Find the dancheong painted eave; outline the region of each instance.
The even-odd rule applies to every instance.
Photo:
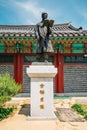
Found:
[[[0,37],[4,36],[8,37],[6,36],[13,36],[11,37],[16,36],[23,36],[21,37],[26,36],[35,36],[35,32],[34,30],[36,26],[34,25],[0,25]],[[66,23],[62,24],[55,24],[52,28],[52,32],[53,32],[51,36],[58,37],[74,37],[85,36],[86,38],[87,34],[87,30],[83,30],[82,28],[75,28],[74,25],[73,27],[71,23]]]

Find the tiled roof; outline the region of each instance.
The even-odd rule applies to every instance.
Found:
[[[35,31],[34,33],[35,25],[0,25],[0,36],[35,36]],[[82,28],[76,28],[71,25],[71,23],[65,23],[63,24],[57,24],[52,27],[53,34],[50,36],[60,36],[58,37],[65,36],[63,37],[70,36],[87,36],[87,30],[83,30]]]

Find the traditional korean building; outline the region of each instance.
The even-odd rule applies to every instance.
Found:
[[[76,28],[71,25],[71,23],[66,23],[62,24],[58,24],[52,27],[53,33],[50,37],[54,49],[54,53],[49,53],[49,56],[48,61],[53,63],[58,70],[58,72],[55,78],[54,79],[54,92],[57,93],[66,93],[87,92],[87,43],[87,30],[83,30],[80,26],[80,28]],[[4,73],[7,72],[15,79],[17,83],[21,83],[22,85],[22,93],[29,93],[30,91],[30,80],[27,75],[26,72],[26,67],[28,67],[33,62],[39,62],[43,61],[43,59],[39,59],[39,61],[37,61],[36,55],[37,40],[35,39],[35,35],[34,31],[35,25],[0,25],[0,73]]]

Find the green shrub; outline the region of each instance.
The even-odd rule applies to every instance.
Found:
[[[13,107],[11,108],[0,108],[0,120],[1,120],[8,117],[8,115],[12,113],[14,109]]]
[[[80,104],[74,104],[72,107],[72,108],[85,118],[87,121],[87,110],[83,108]]]
[[[2,106],[2,104],[11,99],[12,96],[16,95],[19,91],[21,87],[21,85],[17,84],[14,79],[10,77],[10,75],[6,73],[7,74],[0,74],[0,106]]]
[[[20,85],[16,83],[14,79],[10,77],[10,75],[6,73],[7,74],[0,74],[0,96],[13,96],[17,94],[20,89]]]
[[[2,105],[7,101],[11,100],[11,97],[9,96],[1,96],[0,99],[0,106],[4,106]]]

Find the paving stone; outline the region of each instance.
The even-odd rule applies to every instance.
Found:
[[[85,120],[85,119],[76,113],[73,109],[69,108],[56,108],[57,111],[55,113],[58,119],[63,122],[68,122],[66,121],[71,122],[84,122]]]

